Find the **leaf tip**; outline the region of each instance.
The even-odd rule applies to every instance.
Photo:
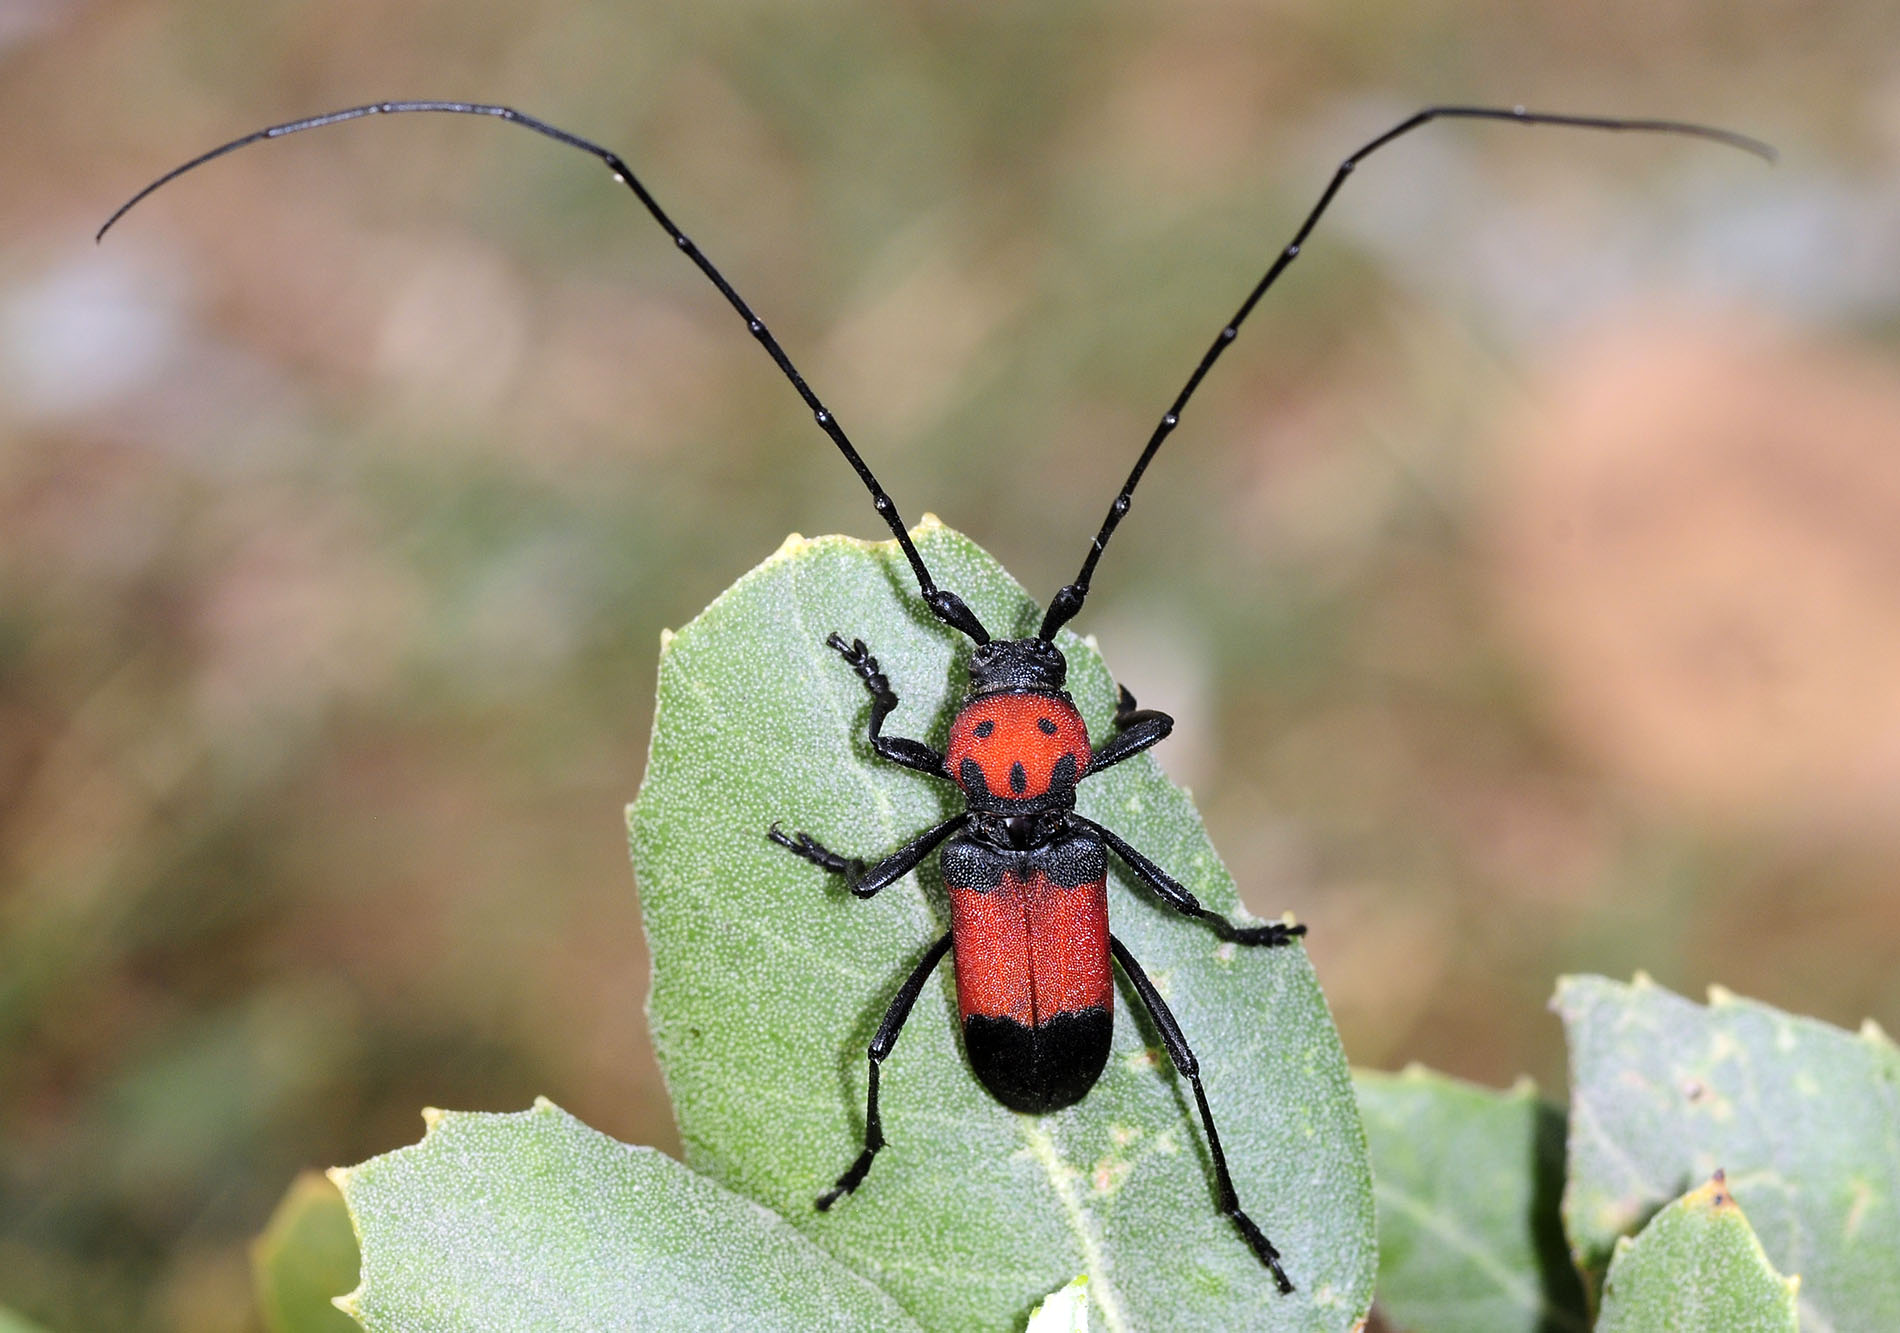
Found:
[[[669,628],[662,628],[660,632],[660,651],[663,656],[669,651],[677,636],[677,632]]]
[[[1735,993],[1719,983],[1711,983],[1707,989],[1708,1003],[1710,1007],[1720,1007],[1734,1004],[1737,1000]]]
[[[347,1167],[331,1167],[324,1172],[326,1178],[341,1192],[347,1191],[352,1175],[352,1169]]]
[[[425,1106],[420,1112],[425,1124],[425,1132],[433,1132],[443,1120],[445,1113],[442,1109],[431,1106]]]
[[[1630,986],[1637,989],[1647,989],[1654,988],[1656,984],[1652,976],[1645,969],[1636,969],[1632,974]]]
[[[537,1095],[534,1099],[532,1105],[532,1111],[538,1114],[558,1113],[560,1109],[551,1099],[544,1095]]]
[[[926,510],[922,514],[914,532],[921,533],[940,528],[945,526],[940,518],[934,512]]]
[[[362,1294],[362,1286],[360,1285],[350,1292],[331,1298],[331,1303],[335,1308],[361,1323],[360,1298]]]
[[[1875,1019],[1869,1017],[1863,1019],[1858,1030],[1858,1034],[1862,1040],[1872,1045],[1892,1050],[1894,1044],[1893,1039]]]

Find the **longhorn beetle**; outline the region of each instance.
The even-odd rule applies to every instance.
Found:
[[[834,632],[827,639],[870,694],[869,741],[879,758],[960,787],[967,808],[872,864],[836,854],[804,832],[788,835],[774,823],[770,841],[842,878],[853,894],[867,899],[906,875],[936,850],[951,906],[952,929],[930,947],[897,992],[868,1048],[869,1080],[863,1150],[816,1206],[824,1210],[860,1186],[884,1140],[879,1111],[879,1073],[930,973],[952,950],[967,1059],[979,1080],[999,1102],[1015,1111],[1040,1115],[1077,1103],[1098,1080],[1110,1049],[1113,957],[1145,1006],[1177,1071],[1192,1088],[1214,1171],[1217,1203],[1284,1294],[1293,1291],[1277,1250],[1240,1206],[1193,1052],[1165,1002],[1132,954],[1108,929],[1106,881],[1110,852],[1164,902],[1233,944],[1271,947],[1305,934],[1305,925],[1237,925],[1206,909],[1175,878],[1109,829],[1074,812],[1076,783],[1153,746],[1171,734],[1171,717],[1140,707],[1124,686],[1110,737],[1095,747],[1064,686],[1067,666],[1054,635],[1082,609],[1105,546],[1130,508],[1132,493],[1200,384],[1261,298],[1297,256],[1343,183],[1369,154],[1431,121],[1451,118],[1694,136],[1775,160],[1770,146],[1729,130],[1677,121],[1538,113],[1520,107],[1432,106],[1401,121],[1345,157],[1293,236],[1219,331],[1154,429],[1111,505],[1075,579],[1055,590],[1036,635],[996,641],[957,593],[935,584],[898,511],[836,419],[806,382],[766,325],[616,154],[579,136],[505,106],[453,101],[384,101],[272,126],[229,141],[167,172],[132,196],[100,228],[96,240],[157,188],[214,159],[254,143],[370,116],[430,112],[496,117],[591,155],[607,166],[735,310],[862,481],[913,571],[928,611],[973,641],[968,690],[952,724],[947,752],[881,731],[898,698],[866,644]]]

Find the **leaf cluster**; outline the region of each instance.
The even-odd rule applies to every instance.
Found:
[[[868,696],[823,642],[834,629],[871,642],[903,700],[889,728],[939,744],[963,683],[953,636],[918,613],[892,545],[797,537],[664,644],[651,762],[628,823],[655,972],[648,1014],[686,1148],[684,1163],[603,1137],[547,1102],[510,1116],[430,1112],[423,1142],[294,1190],[256,1251],[267,1322],[280,1333],[485,1329],[1348,1329],[1363,1325],[1375,1287],[1386,1326],[1423,1333],[1626,1333],[1636,1331],[1900,1328],[1900,1053],[1874,1029],[1853,1035],[1719,993],[1701,1007],[1647,983],[1571,978],[1556,995],[1573,1056],[1568,1113],[1523,1086],[1499,1094],[1418,1070],[1351,1077],[1311,966],[1300,948],[1235,949],[1118,877],[1111,882],[1112,928],[1144,962],[1195,1047],[1244,1205],[1284,1252],[1299,1291],[1281,1298],[1214,1205],[1208,1158],[1190,1096],[1130,992],[1118,998],[1114,1050],[1101,1083],[1081,1104],[1045,1118],[1009,1113],[977,1086],[961,1056],[949,969],[927,986],[882,1080],[886,1149],[859,1193],[824,1214],[812,1202],[858,1151],[867,1041],[896,986],[948,922],[932,868],[864,903],[762,836],[773,821],[810,830],[841,851],[870,859],[952,812],[954,793],[874,759],[864,738]],[[1211,909],[1239,918],[1240,901],[1189,800],[1143,755],[1083,785],[1080,807],[1168,868]],[[994,626],[1032,629],[1035,605],[991,558],[930,520],[915,535],[932,567]],[[1071,691],[1095,736],[1107,732],[1116,687],[1091,643],[1064,635]],[[338,1312],[313,1294],[350,1289]]]

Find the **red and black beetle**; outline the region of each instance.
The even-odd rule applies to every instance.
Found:
[[[1111,830],[1075,814],[1075,784],[1162,741],[1174,725],[1166,713],[1141,709],[1123,688],[1111,736],[1094,746],[1064,687],[1067,665],[1053,638],[1082,608],[1104,548],[1129,508],[1133,491],[1198,386],[1262,296],[1295,258],[1344,181],[1369,153],[1435,119],[1454,118],[1691,135],[1774,159],[1772,148],[1731,131],[1680,122],[1533,113],[1520,108],[1441,106],[1422,109],[1346,157],[1298,229],[1211,343],[1151,435],[1111,507],[1076,578],[1057,590],[1034,637],[995,641],[960,596],[935,584],[894,505],[845,433],[756,314],[614,152],[504,105],[412,100],[365,105],[262,129],[214,148],[158,178],[124,203],[99,230],[100,237],[146,195],[197,166],[252,143],[373,115],[430,112],[496,117],[590,154],[610,168],[740,316],[859,476],[914,572],[929,612],[971,639],[970,689],[951,727],[947,753],[881,732],[898,699],[866,645],[834,633],[827,638],[870,693],[869,741],[880,758],[960,786],[967,808],[871,864],[830,851],[808,834],[769,829],[771,840],[843,879],[858,897],[872,897],[938,851],[953,927],[931,946],[899,989],[869,1046],[869,1086],[863,1150],[816,1206],[825,1209],[860,1185],[884,1141],[879,1112],[879,1072],[931,971],[953,950],[966,1053],[978,1080],[1007,1108],[1037,1115],[1080,1101],[1099,1078],[1109,1053],[1114,959],[1146,1007],[1178,1072],[1192,1087],[1214,1170],[1217,1202],[1284,1293],[1293,1290],[1276,1249],[1240,1207],[1194,1056],[1173,1015],[1136,960],[1108,929],[1107,872],[1110,853],[1162,900],[1235,944],[1274,947],[1304,933],[1304,925],[1236,925],[1205,909],[1180,883]]]

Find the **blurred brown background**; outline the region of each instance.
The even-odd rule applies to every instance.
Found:
[[[1110,553],[1084,621],[1138,695],[1182,719],[1163,761],[1192,786],[1255,911],[1301,913],[1353,1059],[1561,1086],[1562,1044],[1543,1004],[1559,971],[1637,969],[1694,992],[1711,981],[1840,1022],[1900,1022],[1900,372],[1900,20],[1891,3],[1194,3],[1173,5],[332,3],[0,0],[0,657],[0,1298],[60,1329],[248,1329],[247,1241],[298,1168],[355,1160],[417,1138],[420,1105],[516,1109],[541,1092],[623,1139],[675,1142],[641,1026],[645,962],[619,813],[640,778],[657,641],[793,531],[879,533],[862,493],[726,307],[599,169],[528,135],[461,119],[370,122],[248,151],[169,189],[96,250],[89,233],[130,189],[186,155],[256,125],[383,96],[507,100],[618,147],[775,326],[913,518],[929,508],[986,543],[1041,595],[1068,575],[1153,418],[1346,150],[1425,100],[1466,100],[1722,121],[1779,143],[1781,168],[1692,142],[1442,125],[1374,159],[1199,398]]]

